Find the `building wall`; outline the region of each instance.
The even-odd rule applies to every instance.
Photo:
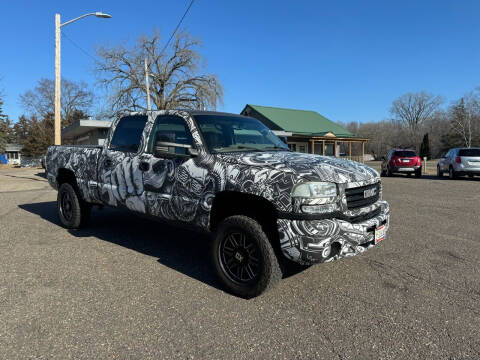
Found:
[[[88,131],[88,132],[81,135],[72,139],[72,143],[76,145],[103,145],[104,141],[106,138],[108,133],[108,129],[101,128],[99,129],[95,129]]]

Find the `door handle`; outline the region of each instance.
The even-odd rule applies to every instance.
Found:
[[[140,170],[143,171],[148,171],[150,167],[150,166],[149,162],[140,162],[139,167]]]

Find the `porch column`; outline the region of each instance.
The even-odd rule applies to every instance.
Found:
[[[365,161],[364,156],[364,147],[365,143],[366,142],[362,141],[362,163],[366,162]]]
[[[335,139],[334,143],[334,147],[333,156],[336,157],[337,157],[337,142]]]
[[[315,147],[314,149],[315,144],[315,140],[312,139],[311,142],[311,153],[314,154],[315,154]]]
[[[322,155],[325,155],[325,140],[322,140]]]
[[[351,159],[352,153],[352,143],[350,140],[348,143],[348,154],[350,159]]]

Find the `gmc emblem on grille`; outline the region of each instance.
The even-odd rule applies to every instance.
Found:
[[[376,195],[376,188],[372,188],[372,189],[365,190],[364,193],[364,198],[368,198],[373,196]]]

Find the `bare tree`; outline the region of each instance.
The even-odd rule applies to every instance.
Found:
[[[96,66],[100,84],[104,85],[110,95],[111,110],[115,113],[129,111],[146,110],[146,93],[144,61],[146,57],[149,68],[150,83],[149,87],[152,105],[152,109],[171,109],[180,108],[199,109],[216,108],[217,102],[222,104],[223,91],[222,87],[215,75],[205,74],[200,73],[202,59],[196,49],[201,43],[185,32],[177,33],[172,42],[165,50],[161,43],[161,37],[157,31],[151,36],[141,36],[137,41],[136,45],[131,48],[120,46],[112,48],[99,47],[96,52],[100,59]]]
[[[73,82],[62,78],[61,87],[61,109],[63,125],[67,125],[73,122],[76,118],[79,111],[83,113],[88,114],[92,106],[94,97],[93,93],[89,89],[85,82]],[[42,118],[54,112],[55,85],[53,80],[43,78],[38,81],[37,85],[33,90],[29,90],[20,96],[20,105],[30,114]]]
[[[443,102],[443,99],[439,96],[435,96],[422,91],[417,93],[408,93],[401,96],[394,101],[390,110],[391,114],[393,115],[395,120],[405,125],[409,129],[410,133],[414,140],[416,145],[418,145],[419,133],[419,128],[426,120],[430,119],[435,112]]]
[[[480,99],[477,93],[471,92],[463,97],[451,106],[449,110],[451,119],[452,130],[462,138],[464,146],[468,147],[472,147],[472,138],[478,131],[480,116]]]

